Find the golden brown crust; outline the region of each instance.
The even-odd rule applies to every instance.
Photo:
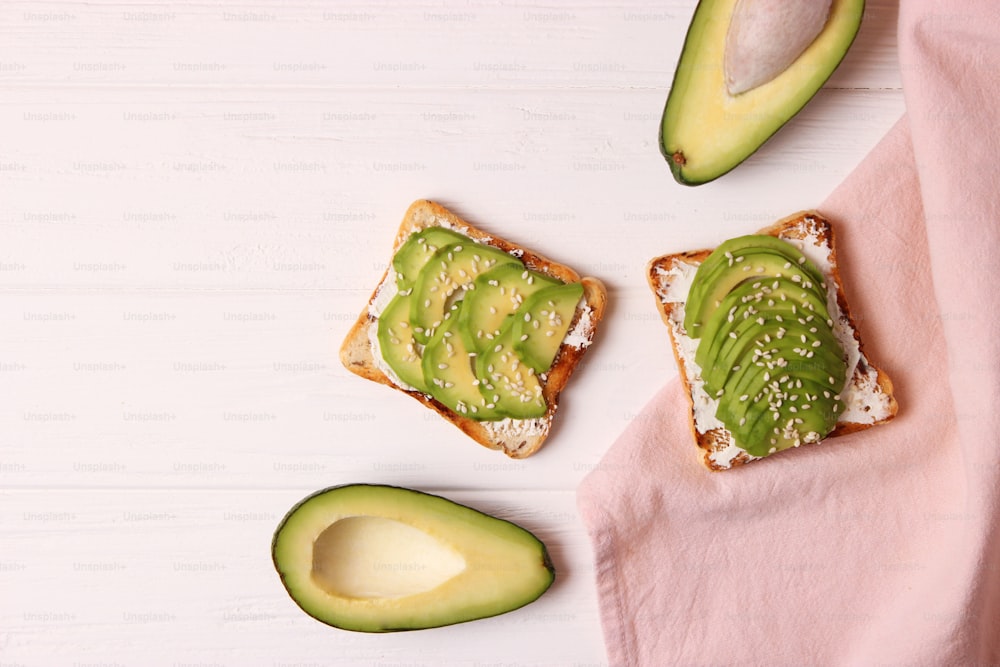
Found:
[[[696,443],[701,450],[703,463],[711,470],[722,470],[742,465],[755,459],[741,451],[729,460],[717,461],[713,455],[732,448],[732,436],[727,430],[719,428],[698,432],[695,417],[695,389],[681,350],[680,336],[686,335],[678,324],[675,310],[683,304],[671,299],[668,293],[669,283],[664,278],[683,264],[695,267],[707,258],[712,250],[706,249],[659,256],[650,261],[647,268],[647,279],[656,297],[661,318],[667,326],[674,356],[688,401],[690,426]],[[893,393],[893,385],[887,374],[873,365],[865,354],[859,331],[849,309],[838,268],[834,233],[832,225],[816,211],[802,211],[782,219],[756,232],[792,240],[803,240],[812,234],[819,244],[829,249],[831,270],[827,279],[832,279],[842,316],[846,318],[859,348],[860,359],[852,381],[858,388],[872,370],[877,379],[870,391],[881,395],[887,404],[887,416],[867,422],[841,420],[827,438],[854,433],[891,420],[898,413],[898,405]]]
[[[598,278],[582,277],[571,268],[478,229],[437,203],[419,199],[411,205],[405,215],[393,244],[393,255],[412,233],[431,226],[449,226],[477,241],[503,250],[516,256],[529,268],[564,282],[579,282],[583,284],[586,308],[578,308],[569,331],[579,330],[583,325],[577,326],[583,316],[589,318],[589,326],[585,327],[586,344],[577,346],[564,342],[551,368],[544,376],[542,390],[548,408],[544,417],[532,421],[531,428],[526,428],[524,423],[481,422],[459,415],[427,394],[398,386],[380,369],[373,356],[370,340],[370,328],[377,325],[377,318],[371,314],[371,306],[376,300],[379,290],[391,273],[387,268],[360,315],[349,331],[340,349],[340,360],[346,368],[357,375],[404,392],[433,410],[485,447],[501,450],[511,458],[524,458],[536,452],[547,438],[557,409],[559,396],[589,345],[606,310],[607,290]]]

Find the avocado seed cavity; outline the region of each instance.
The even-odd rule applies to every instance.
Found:
[[[450,546],[418,528],[396,520],[374,516],[353,516],[338,520],[323,530],[313,544],[312,578],[320,588],[337,597],[364,599],[400,598],[432,590],[463,572],[466,567],[465,559]]]

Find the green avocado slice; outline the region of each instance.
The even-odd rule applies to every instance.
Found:
[[[760,356],[741,359],[726,379],[720,399],[720,407],[747,395],[755,396],[771,378],[784,380],[786,376],[795,380],[810,381],[825,388],[824,397],[828,399],[842,391],[846,380],[846,366],[842,357],[837,356],[837,351],[817,348],[812,358],[800,353],[804,348],[792,349],[775,346],[773,342],[760,347]]]
[[[476,354],[466,346],[466,339],[459,332],[460,314],[468,305],[464,300],[456,302],[428,342],[423,352],[422,367],[424,385],[432,396],[457,414],[477,420],[498,420],[504,417],[498,410],[487,407],[486,401],[479,389],[480,380],[473,370]]]
[[[468,291],[464,299],[465,306],[461,311],[459,325],[461,331],[466,334],[467,342],[475,351],[482,351],[488,347],[498,333],[506,317],[520,308],[527,298],[543,288],[561,284],[560,282],[543,274],[527,269],[521,265],[512,263],[500,265],[478,276],[474,283],[474,289]]]
[[[765,392],[760,399],[750,405],[745,414],[746,421],[736,425],[733,434],[738,445],[754,456],[762,456],[794,446],[798,443],[818,441],[834,428],[843,405],[839,397],[835,400],[821,400],[821,388],[808,381],[796,381],[795,386],[787,385],[779,392]],[[774,407],[776,398],[782,398],[780,407]]]
[[[552,365],[573,320],[577,307],[585,291],[581,283],[570,283],[552,286],[536,292],[526,300],[521,309],[515,314],[511,333],[514,350],[528,366],[538,373],[545,373]]]
[[[533,602],[549,588],[554,579],[554,569],[544,544],[526,529],[441,497],[394,486],[354,484],[322,490],[304,499],[288,512],[275,532],[271,548],[273,564],[292,600],[307,614],[321,622],[345,630],[376,633],[440,627],[503,614]]]
[[[481,380],[479,387],[485,398],[487,407],[495,408],[507,416],[519,419],[530,419],[544,416],[547,410],[547,405],[543,396],[541,384],[534,369],[522,361],[514,349],[512,332],[516,314],[509,316],[501,328],[499,335],[492,341],[493,345],[479,354],[476,361],[476,374]]]
[[[734,253],[721,246],[701,265],[695,275],[687,301],[685,313],[685,330],[693,337],[704,337],[705,323],[722,305],[728,294],[740,286],[749,285],[753,291],[765,287],[775,280],[784,279],[796,284],[804,291],[812,291],[825,309],[825,282],[821,274],[808,260],[789,244],[779,241],[782,253],[763,246],[743,249]],[[709,259],[714,260],[706,268]],[[730,302],[727,306],[736,305]]]
[[[769,348],[777,350],[780,359],[786,362],[803,358],[814,359],[830,359],[832,363],[843,365],[843,349],[833,333],[824,323],[816,320],[803,324],[791,318],[767,319],[761,316],[742,321],[726,336],[721,337],[722,344],[702,369],[707,391],[714,392],[723,387],[735,367],[750,364],[757,360],[763,350]]]
[[[458,291],[473,288],[475,279],[481,274],[503,264],[522,265],[518,259],[499,249],[469,241],[465,241],[441,247],[420,271],[413,289],[410,317],[415,337],[420,343],[426,343],[436,326],[442,321],[447,307],[457,296]]]
[[[448,228],[435,226],[423,229],[410,235],[393,256],[392,263],[397,285],[400,291],[406,291],[413,286],[420,271],[437,251],[443,246],[456,243],[473,242],[469,238]]]
[[[844,385],[845,375],[845,365],[842,359],[831,359],[817,360],[817,365],[822,367],[822,371],[808,374],[789,371],[787,366],[773,364],[760,366],[748,360],[741,361],[748,370],[729,383],[719,399],[719,408],[715,415],[728,427],[739,422],[740,418],[744,416],[748,407],[762,395],[785,389],[792,390],[792,395],[804,385],[809,385],[817,395],[815,402],[819,404],[834,404]]]
[[[798,265],[806,272],[814,283],[823,284],[824,276],[804,255],[792,242],[766,234],[750,234],[726,240],[710,253],[699,266],[687,302],[695,301],[699,303],[704,300],[704,294],[720,275],[730,270],[740,270],[745,273],[749,272],[743,263],[747,255],[763,252],[773,253],[785,258],[787,262]]]
[[[753,153],[805,106],[839,65],[855,38],[864,12],[865,0],[834,0],[825,22],[815,39],[782,71],[768,81],[739,94],[732,94],[727,86],[724,62],[733,17],[739,0],[699,0],[689,27],[666,103],[659,130],[659,146],[676,181],[686,185],[698,185],[714,180],[733,169]],[[769,35],[771,41],[786,39],[783,35]],[[756,51],[762,53],[766,44]]]
[[[428,389],[425,384],[421,362],[421,349],[415,340],[409,320],[411,295],[398,293],[392,299],[379,316],[377,326],[377,337],[382,358],[403,382],[416,390],[427,393]]]
[[[743,328],[762,319],[781,323],[785,321],[792,322],[811,317],[813,321],[818,320],[825,325],[832,325],[824,299],[818,294],[784,278],[775,278],[749,282],[739,285],[724,298],[708,320],[701,328],[703,332],[696,355],[696,361],[703,366],[707,365],[708,360],[717,358],[721,347],[737,328]]]

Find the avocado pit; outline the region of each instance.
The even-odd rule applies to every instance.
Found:
[[[727,89],[731,95],[736,95],[756,88],[772,80],[787,69],[797,59],[822,31],[829,17],[832,0],[739,0],[735,8],[726,37],[724,65]]]

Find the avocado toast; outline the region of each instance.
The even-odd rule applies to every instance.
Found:
[[[537,451],[549,434],[561,391],[589,346],[606,309],[607,291],[598,279],[580,276],[572,269],[478,229],[436,203],[420,200],[410,206],[396,235],[391,263],[342,345],[339,357],[346,368],[356,374],[404,392],[430,407],[482,445],[522,459]]]
[[[691,427],[707,468],[721,471],[788,449],[867,428],[892,419],[898,410],[890,378],[870,362],[863,350],[859,333],[851,316],[840,279],[831,224],[816,212],[803,212],[788,217],[754,234],[730,239],[715,249],[664,255],[649,262],[647,277],[668,332],[690,404]]]

